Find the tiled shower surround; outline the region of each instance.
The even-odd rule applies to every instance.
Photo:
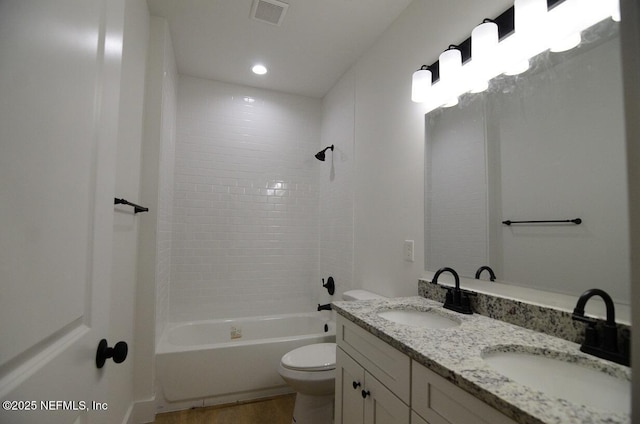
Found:
[[[320,148],[321,100],[189,77],[179,76],[178,93],[170,299],[170,321],[261,315],[313,310],[318,276],[319,178],[319,163],[313,156]]]

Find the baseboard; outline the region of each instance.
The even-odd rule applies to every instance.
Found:
[[[277,388],[239,393],[236,393],[200,399],[196,399],[183,401],[171,402],[159,398],[156,404],[156,413],[162,413],[171,412],[188,409],[240,403],[254,401],[282,395],[295,393],[289,386],[283,386]]]
[[[137,401],[132,404],[122,424],[139,424],[152,423],[155,419],[155,397],[150,399],[141,401]]]

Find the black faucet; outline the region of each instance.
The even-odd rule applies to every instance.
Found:
[[[591,289],[584,292],[579,298],[573,312],[572,319],[589,324],[585,330],[585,340],[580,349],[583,352],[624,365],[629,366],[630,362],[629,350],[625,347],[621,353],[618,348],[617,335],[618,331],[615,319],[615,309],[614,304],[610,296],[604,291],[600,289]],[[602,340],[601,342],[596,325],[598,321],[596,319],[585,317],[585,313],[584,309],[587,302],[592,296],[599,296],[604,300],[606,308],[606,320],[602,330]]]
[[[330,295],[334,295],[335,291],[335,282],[333,278],[334,277],[329,276],[326,285],[324,282],[324,277],[322,280],[322,287],[326,288],[329,294]]]
[[[318,306],[317,311],[328,310],[332,310],[332,307],[330,303],[322,305],[318,304]]]
[[[443,267],[436,272],[431,281],[433,284],[437,284],[439,276],[444,272],[449,272],[455,277],[455,289],[447,288],[447,293],[445,298],[445,302],[443,306],[445,309],[449,309],[464,314],[471,314],[473,313],[470,306],[470,300],[467,293],[461,290],[460,287],[459,277],[456,271],[448,267]]]
[[[484,270],[488,271],[488,272],[490,276],[490,281],[495,281],[496,277],[496,276],[493,270],[488,266],[482,266],[476,271],[475,275],[475,279],[480,279],[481,272],[482,273]]]

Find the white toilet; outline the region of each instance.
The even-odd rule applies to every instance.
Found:
[[[332,424],[336,370],[336,343],[319,343],[305,346],[292,350],[283,356],[278,371],[287,384],[297,392],[292,423],[299,424]],[[352,290],[344,293],[342,298],[346,301],[373,299],[382,299],[383,297],[365,290]]]

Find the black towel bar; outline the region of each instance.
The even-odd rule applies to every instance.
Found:
[[[140,212],[147,212],[150,210],[149,209],[133,203],[121,198],[114,198],[114,204],[122,204],[132,206],[134,207],[134,214],[136,214]]]
[[[581,224],[582,222],[581,218],[575,218],[577,219],[561,220],[543,220],[521,221],[512,221],[510,220],[502,221],[502,223],[508,226],[512,225],[513,224],[527,224],[531,223],[535,224],[542,223],[573,223],[577,225]]]

